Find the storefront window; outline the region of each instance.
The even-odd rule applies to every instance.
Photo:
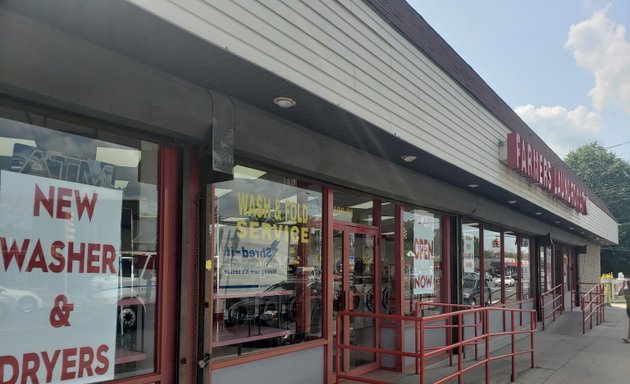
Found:
[[[505,303],[515,302],[518,301],[517,291],[517,287],[519,275],[517,270],[518,246],[517,237],[515,233],[506,231],[503,235],[504,269],[503,278],[503,284],[505,291]]]
[[[373,225],[373,207],[374,203],[372,199],[367,198],[363,195],[359,195],[346,191],[336,191],[334,195],[333,220],[337,221],[365,225]]]
[[[158,256],[157,252],[158,194],[158,145],[30,113],[0,109],[0,113],[44,125],[50,129],[0,117],[0,246],[3,262],[0,269],[0,356],[9,356],[4,363],[4,378],[25,382],[24,371],[35,370],[39,382],[78,380],[85,382],[102,381],[154,372],[156,355],[156,304]],[[62,370],[62,358],[70,364]]]
[[[403,311],[405,315],[411,315],[416,313],[416,302],[441,302],[442,263],[440,216],[431,212],[420,209],[406,209],[403,214],[403,262],[404,284]]]
[[[381,249],[380,253],[381,257],[381,299],[382,313],[391,314],[395,313],[395,281],[396,275],[395,260],[396,256],[395,247],[395,204],[383,203],[381,207]]]
[[[482,278],[480,274],[481,259],[479,250],[480,246],[480,232],[479,223],[464,219],[462,226],[462,275],[462,292],[463,304],[474,305],[480,305],[485,302],[489,304],[491,297],[487,281],[485,285],[485,293],[482,295]]]
[[[555,282],[554,281],[553,260],[553,256],[552,247],[546,247],[545,255],[546,265],[545,270],[546,268],[546,274],[545,272],[547,286],[547,290],[551,290],[554,286]]]
[[[529,237],[521,237],[520,251],[520,255],[521,259],[520,262],[521,270],[520,274],[521,280],[521,299],[524,300],[531,298],[531,277],[530,254],[530,242]]]
[[[214,189],[215,212],[214,233],[215,254],[214,259],[214,303],[212,344],[214,358],[240,355],[262,349],[303,342],[321,337],[323,304],[322,297],[321,241],[322,195],[320,187],[256,169],[237,165],[234,169],[234,180],[215,184]]]

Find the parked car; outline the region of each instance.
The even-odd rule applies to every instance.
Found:
[[[463,281],[463,298],[464,304],[473,305],[478,305],[481,303],[480,292],[481,292],[480,288],[481,284],[478,275],[465,275]],[[485,305],[490,305],[492,302],[492,292],[490,287],[486,283],[485,288]]]
[[[4,301],[4,303],[11,313],[11,307],[13,306],[17,312],[24,313],[31,313],[42,307],[43,303],[42,299],[35,293],[31,291],[25,290],[11,289],[0,285],[0,296],[9,299]]]
[[[0,296],[0,322],[9,317],[10,314],[15,310],[14,308],[15,304],[13,300],[8,297],[2,296]]]
[[[246,323],[276,327],[283,327],[296,320],[298,307],[297,305],[301,298],[296,297],[298,285],[305,284],[308,290],[309,288],[312,300],[311,311],[312,311],[311,318],[314,319],[321,309],[321,283],[317,281],[286,280],[270,286],[259,295],[254,295],[238,301],[230,305],[224,318],[224,322],[226,326],[231,326]]]
[[[493,283],[496,285],[500,285],[502,280],[503,281],[504,281],[506,286],[514,286],[515,284],[515,280],[512,276],[508,275],[506,276],[502,276],[504,277],[498,276],[493,278]]]

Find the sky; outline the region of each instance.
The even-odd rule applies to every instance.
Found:
[[[406,0],[521,118],[562,158],[580,146],[595,142],[607,148],[625,161],[630,161],[630,31],[630,0],[530,0],[526,1],[506,0]]]

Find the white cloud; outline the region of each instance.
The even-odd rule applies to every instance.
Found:
[[[566,108],[561,106],[545,106],[537,107],[530,104],[515,107],[515,111],[549,146],[553,150],[562,158],[570,151],[575,149],[580,146],[597,140],[597,136],[602,128],[602,118],[597,112],[589,111],[585,106],[579,106],[572,110]]]
[[[577,64],[591,71],[595,78],[595,86],[589,91],[594,107],[599,110],[608,105],[616,105],[621,107],[626,113],[630,115],[630,41],[626,41],[626,30],[623,25],[617,24],[608,18],[606,14],[608,8],[594,12],[591,18],[571,26],[566,44],[572,51]]]

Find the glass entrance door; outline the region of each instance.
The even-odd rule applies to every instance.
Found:
[[[337,322],[337,313],[341,311],[349,311],[354,312],[356,316],[345,317],[341,329],[334,329],[333,336],[335,344],[337,337],[341,337],[344,343],[358,346],[371,347],[376,346],[376,328],[374,319],[360,316],[360,313],[374,313],[376,306],[374,293],[375,273],[376,234],[369,230],[347,226],[335,226],[333,241],[334,256],[333,265],[334,275],[333,314],[334,328]],[[341,369],[345,372],[359,368],[373,369],[377,362],[375,354],[369,351],[347,350],[340,355]]]

